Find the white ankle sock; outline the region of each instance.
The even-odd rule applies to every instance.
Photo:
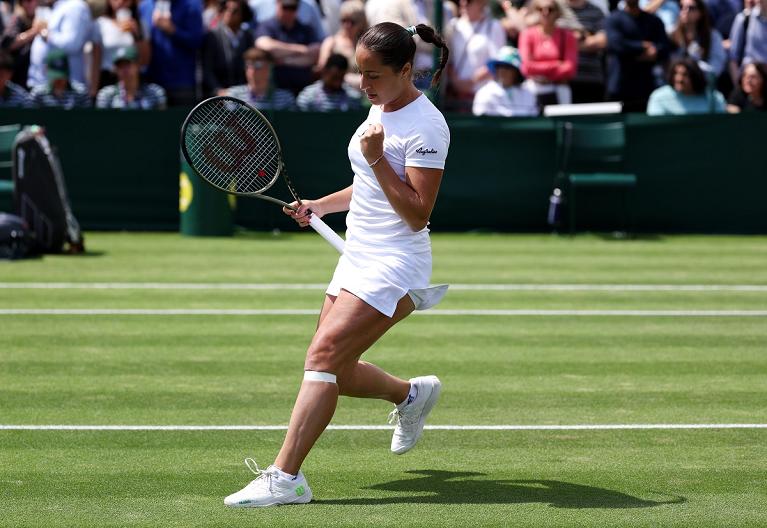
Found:
[[[275,473],[281,478],[288,480],[293,480],[298,476],[296,475],[292,475],[285,472],[280,469],[276,466],[273,466],[274,468]]]
[[[402,403],[397,406],[399,408],[403,408],[414,401],[417,397],[418,393],[418,387],[411,383],[409,393],[406,399]]]

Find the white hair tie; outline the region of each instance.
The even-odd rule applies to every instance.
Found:
[[[417,32],[416,26],[414,25],[407,27],[406,30],[412,36],[414,36]]]

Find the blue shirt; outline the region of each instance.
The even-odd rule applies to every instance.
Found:
[[[673,89],[673,87],[666,85],[655,90],[651,95],[648,102],[647,115],[680,115],[714,113],[725,113],[725,101],[723,96],[719,91],[708,92],[698,95],[685,95]]]
[[[668,58],[670,50],[670,44],[662,21],[654,15],[644,12],[635,17],[624,11],[613,11],[606,20],[607,46],[607,92],[610,99],[643,100],[657,87],[655,74],[653,70]],[[639,56],[644,52],[642,41],[650,41],[657,48],[657,63],[638,61]]]
[[[287,43],[306,45],[320,43],[321,39],[313,28],[296,21],[293,27],[289,29],[284,27],[277,18],[271,18],[259,24],[255,35],[255,39],[266,36],[279,41]],[[279,87],[297,93],[313,81],[312,67],[275,66],[273,72],[275,84]]]
[[[744,36],[744,27],[745,17],[743,13],[738,14],[735,18],[730,36],[732,59],[739,63],[758,62],[767,63],[767,16],[762,15],[760,7],[758,5],[751,13],[746,34]],[[742,52],[742,56],[737,55]]]
[[[298,9],[296,15],[297,20],[305,25],[311,26],[320,39],[324,39],[325,35],[324,29],[322,25],[322,17],[315,1],[299,0]],[[275,17],[276,15],[276,0],[249,0],[249,5],[254,13],[255,19],[259,23]]]
[[[147,72],[149,80],[158,84],[167,90],[194,88],[196,84],[195,73],[197,53],[201,46],[203,36],[202,3],[198,0],[171,0],[171,19],[176,28],[175,34],[170,35],[152,25],[152,15],[155,5],[155,0],[143,0],[139,7],[141,17],[145,25],[150,28],[150,35],[152,47],[151,60]]]

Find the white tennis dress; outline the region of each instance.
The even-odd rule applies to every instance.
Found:
[[[384,129],[384,156],[401,180],[405,181],[405,167],[444,168],[450,141],[450,132],[443,116],[425,95],[421,95],[401,109],[391,112],[382,112],[379,106],[372,106],[367,119],[355,130],[348,147],[348,153],[354,175],[352,197],[346,221],[347,227],[345,247],[327,290],[328,294],[337,296],[342,288],[347,290],[387,316],[392,316],[400,299],[408,292],[418,309],[425,309],[439,302],[448,286],[428,289],[432,268],[431,246],[428,227],[416,232],[395,212],[385,195],[373,171],[362,154],[360,147],[361,136],[372,124],[381,123]]]

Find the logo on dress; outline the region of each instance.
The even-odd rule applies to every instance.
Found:
[[[429,148],[425,149],[423,147],[419,147],[415,152],[421,154],[421,155],[432,154],[436,154],[437,150]]]

